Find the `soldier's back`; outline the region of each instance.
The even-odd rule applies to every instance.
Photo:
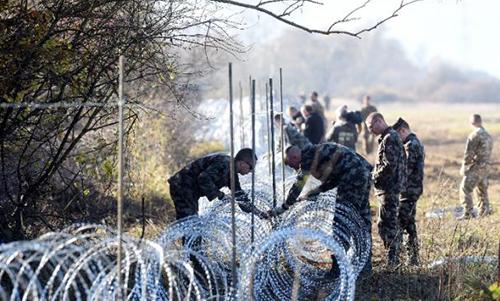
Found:
[[[185,181],[194,180],[198,177],[198,175],[208,168],[210,166],[214,164],[226,165],[229,164],[230,158],[228,155],[221,153],[213,153],[197,159],[191,162],[178,172],[174,177],[177,176],[183,178]]]
[[[396,131],[389,127],[386,132],[382,134],[379,140],[379,147],[377,157],[377,159],[374,170],[374,174],[378,176],[374,177],[375,182],[375,187],[379,190],[388,193],[400,193],[402,189],[406,186],[406,155],[403,144]],[[380,172],[388,167],[392,172]],[[391,157],[392,162],[388,161]]]
[[[358,135],[357,130],[354,124],[347,122],[346,123],[340,124],[335,124],[333,129],[334,133],[332,136],[333,136],[333,142],[335,142],[345,146],[353,150],[357,149],[356,148],[355,143],[356,145]]]
[[[482,126],[476,130],[472,132],[469,138],[473,143],[474,148],[473,148],[475,163],[482,164],[491,164],[491,156],[493,145],[493,141],[491,136]]]

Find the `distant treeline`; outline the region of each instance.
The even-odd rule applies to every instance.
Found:
[[[485,73],[467,69],[436,59],[425,65],[420,65],[410,59],[398,41],[387,38],[382,30],[365,35],[361,40],[337,36],[331,37],[320,37],[296,31],[289,31],[277,38],[263,45],[255,45],[243,62],[235,62],[235,74],[243,80],[252,75],[261,80],[266,78],[270,72],[277,79],[279,67],[284,67],[285,92],[290,95],[297,94],[309,95],[312,90],[335,97],[361,98],[365,94],[370,94],[379,102],[406,101],[445,102],[500,102],[500,80]],[[224,97],[227,93],[225,86],[220,84],[226,80],[226,68],[222,68],[214,76],[209,78],[205,84],[205,93],[207,97]],[[222,56],[220,60],[222,67],[229,60],[235,58]]]

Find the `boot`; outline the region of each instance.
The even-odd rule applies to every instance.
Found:
[[[457,220],[467,220],[472,219],[477,217],[474,211],[465,211],[463,214],[457,217]]]
[[[387,258],[387,266],[390,268],[395,268],[400,264],[399,255],[398,249],[394,247],[391,247],[389,250]]]
[[[417,238],[415,237],[416,238],[411,238],[409,239],[407,248],[408,252],[408,264],[414,266],[418,266],[420,265],[419,254],[419,247]]]
[[[490,206],[483,206],[485,207],[481,207],[479,214],[480,217],[485,217],[492,214],[492,210],[488,207]]]

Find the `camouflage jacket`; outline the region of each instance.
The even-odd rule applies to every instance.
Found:
[[[205,196],[210,200],[224,196],[224,193],[220,191],[221,188],[230,186],[230,156],[220,153],[210,154],[193,161],[186,166],[169,179],[169,182],[174,182],[182,184],[185,188],[194,190],[196,196],[201,197]],[[235,173],[235,183],[236,191],[241,191],[238,175]]]
[[[423,146],[415,134],[411,133],[407,137],[404,142],[404,146],[407,158],[407,180],[406,187],[402,193],[403,194],[409,196],[418,197],[422,194],[423,190],[424,167],[425,155],[424,148]]]
[[[222,199],[225,195],[220,189],[224,187],[230,187],[230,163],[231,157],[225,154],[218,153],[207,155],[192,162],[179,171],[168,180],[171,185],[176,185],[185,189],[191,189],[196,200],[184,200],[188,202],[198,201],[198,198],[205,196],[210,200],[217,198]],[[247,195],[241,188],[238,176],[235,170],[234,180],[235,178],[235,195],[237,199],[239,207],[245,212],[249,212],[253,211],[258,214],[259,212],[256,208],[252,207]],[[175,204],[178,205],[182,206],[182,204]]]
[[[375,166],[373,172],[373,181],[377,194],[398,194],[403,190],[406,184],[406,156],[403,144],[398,134],[389,126],[381,135],[379,139],[379,146]]]
[[[350,122],[341,121],[339,122],[335,122],[330,130],[326,136],[326,142],[334,142],[345,146],[353,150],[356,150],[356,144],[358,137],[358,132],[355,125]]]
[[[292,205],[300,194],[309,173],[319,180],[321,184],[318,188],[318,192],[325,192],[337,187],[337,202],[349,202],[357,208],[362,216],[369,219],[369,205],[368,201],[370,186],[370,177],[371,165],[362,157],[347,147],[334,143],[324,143],[319,145],[308,145],[302,152],[301,168],[297,177],[297,181],[292,187],[286,199],[285,207]]]
[[[463,163],[462,170],[463,175],[467,175],[471,172],[475,172],[481,169],[486,169],[491,163],[491,156],[493,144],[492,138],[489,134],[483,127],[479,127],[471,133],[468,137],[465,150]]]

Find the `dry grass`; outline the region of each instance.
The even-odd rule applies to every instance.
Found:
[[[479,256],[498,256],[500,235],[500,142],[500,107],[495,105],[419,105],[412,107],[405,105],[388,105],[378,107],[390,124],[400,116],[406,119],[423,142],[426,150],[425,191],[417,204],[417,219],[421,245],[421,254],[422,264],[420,268],[412,268],[404,267],[396,271],[385,270],[385,255],[382,243],[378,235],[375,223],[373,228],[374,238],[374,277],[373,282],[374,300],[492,300],[491,296],[487,296],[488,286],[499,280],[497,265],[488,264],[449,264],[433,269],[427,268],[430,263],[442,257],[456,257],[472,255]],[[466,138],[471,129],[468,125],[468,115],[476,112],[482,115],[486,127],[494,138],[493,160],[497,162],[492,171],[489,190],[490,200],[494,213],[488,217],[466,221],[458,221],[449,214],[437,219],[425,219],[425,213],[433,209],[460,205],[458,188],[460,181],[459,170],[463,154]],[[371,200],[374,211],[378,208],[377,202],[374,198]]]
[[[411,125],[426,147],[425,192],[418,202],[417,214],[418,226],[421,243],[421,267],[413,268],[404,266],[397,270],[386,270],[385,265],[385,253],[374,222],[373,230],[374,238],[373,258],[374,272],[372,286],[374,300],[493,300],[485,294],[487,287],[497,281],[500,272],[495,264],[446,264],[434,269],[427,267],[430,263],[442,257],[457,257],[470,255],[483,256],[498,256],[500,233],[500,105],[446,105],[423,104],[415,106],[393,104],[395,105],[380,105],[379,109],[385,115],[388,122],[392,123],[400,116],[404,117]],[[460,181],[459,170],[467,135],[471,130],[468,124],[468,115],[476,112],[482,114],[486,127],[493,136],[495,144],[493,158],[496,163],[492,171],[489,193],[494,213],[489,217],[467,221],[457,221],[449,214],[440,219],[427,219],[424,214],[432,209],[459,206],[458,189]],[[158,211],[156,205],[146,203],[147,224],[145,236],[153,239],[173,217],[173,211],[170,205],[164,212],[168,215],[159,220],[152,217],[152,212]],[[142,232],[140,223],[132,223],[129,233],[139,236]],[[377,201],[372,197],[373,212],[377,210]],[[369,159],[373,161],[373,155]]]

